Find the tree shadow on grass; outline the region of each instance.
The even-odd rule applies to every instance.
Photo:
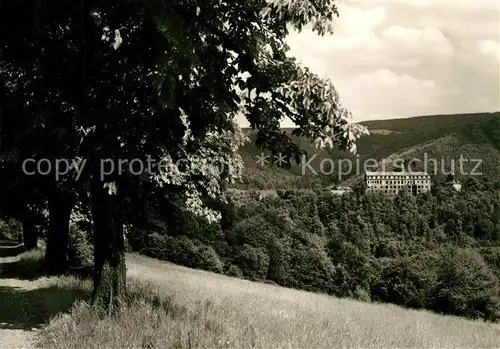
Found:
[[[10,260],[0,259],[0,279],[11,278],[22,280],[34,280],[44,276],[57,276],[47,272],[44,268],[43,260],[32,259]],[[70,266],[65,275],[70,275],[82,278],[90,278],[93,274],[93,266],[87,265],[88,266],[72,267]]]
[[[42,276],[47,275],[43,271],[40,263],[33,261],[20,260],[18,261],[11,261],[0,263],[0,279],[11,278],[22,280],[34,280]]]
[[[15,286],[2,286],[0,288],[0,329],[18,329],[29,330],[34,328],[38,328],[48,323],[50,319],[59,313],[68,311],[75,301],[88,298],[88,290],[81,288],[75,288],[75,285],[64,287],[66,286],[52,285],[47,287],[30,290],[26,290]]]

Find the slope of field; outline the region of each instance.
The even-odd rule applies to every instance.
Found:
[[[389,135],[384,135],[376,134],[364,137],[360,139],[359,146],[360,152],[364,155],[370,154],[374,158],[384,158],[412,147],[425,144],[434,140],[453,134],[458,135],[465,141],[476,146],[481,146],[485,144],[492,144],[500,149],[500,112],[494,113],[483,113],[448,115],[440,115],[422,116],[402,119],[382,120],[361,122],[369,129],[383,129],[395,132]]]
[[[498,325],[452,317],[441,316],[422,311],[412,311],[394,306],[363,303],[242,280],[178,266],[137,255],[128,255],[127,260],[132,292],[138,292],[137,280],[148,283],[140,288],[144,294],[138,297],[116,318],[102,318],[91,312],[88,306],[83,303],[75,307],[70,314],[57,316],[40,334],[41,348],[141,348],[487,348],[498,348],[500,329]],[[144,295],[154,293],[155,297]]]
[[[237,187],[243,189],[253,188],[258,189],[305,188],[315,183],[334,184],[359,175],[368,159],[379,161],[390,157],[411,159],[426,154],[427,158],[437,158],[439,165],[439,172],[446,172],[441,170],[441,161],[449,165],[453,159],[457,161],[461,156],[471,159],[482,159],[483,174],[491,178],[498,178],[500,163],[499,152],[500,154],[500,112],[484,113],[449,115],[434,115],[400,119],[369,121],[361,123],[371,130],[371,135],[361,137],[358,141],[358,154],[354,155],[336,150],[316,150],[309,139],[291,137],[315,159],[309,163],[316,173],[303,166],[294,164],[289,170],[279,169],[275,166],[262,166],[257,163],[257,157],[262,152],[251,143],[240,149],[246,166],[242,182]],[[255,140],[255,131],[247,130],[250,139]],[[347,164],[350,160],[353,165],[350,171]],[[361,164],[360,171],[356,169],[357,163]],[[331,162],[335,168],[331,170]]]

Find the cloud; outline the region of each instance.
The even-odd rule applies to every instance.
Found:
[[[376,50],[380,48],[380,42],[378,37],[373,33],[369,31],[352,33],[342,35],[340,34],[329,35],[324,37],[319,37],[316,33],[309,29],[306,29],[301,32],[293,31],[287,38],[287,43],[292,46],[292,50],[295,52],[302,49],[306,50],[314,46],[314,54],[320,59],[322,59],[321,55],[328,54],[335,52],[344,52],[369,49],[372,50]]]
[[[404,5],[419,9],[425,9],[442,7],[449,8],[456,11],[457,10],[463,11],[472,10],[485,9],[492,10],[500,8],[500,0],[431,0],[397,0],[398,4]],[[387,0],[372,0],[371,2],[374,4],[380,4],[387,3]],[[347,0],[347,4],[354,4],[359,3],[364,1],[356,0]]]
[[[338,7],[339,11],[342,15],[335,23],[335,28],[344,33],[356,33],[370,31],[383,24],[387,19],[387,11],[382,7],[377,7],[365,10],[354,6],[348,6],[344,4],[340,4]]]
[[[433,89],[437,87],[433,80],[420,80],[406,74],[399,75],[387,69],[379,69],[370,73],[360,74],[354,78],[363,85],[373,87],[395,87],[399,89],[407,89],[411,90],[420,89]]]
[[[310,29],[304,29],[302,32],[292,31],[286,41],[291,43],[295,49],[306,46],[312,46],[313,43],[318,44],[315,48],[315,54],[326,54],[333,51],[337,52],[369,49],[374,50],[380,49],[381,45],[380,41],[374,30],[383,24],[386,20],[387,15],[385,10],[380,7],[373,8],[368,10],[363,10],[357,7],[351,7],[340,3],[339,10],[343,14],[334,23],[334,34],[321,37]]]
[[[387,40],[386,45],[394,50],[398,50],[407,54],[412,55],[423,53],[434,56],[434,58],[444,60],[449,59],[454,53],[454,47],[451,41],[447,38],[445,36],[442,31],[434,27],[427,27],[423,29],[413,28],[409,28],[397,25],[392,25],[381,33],[381,36]]]
[[[430,26],[423,28],[413,28],[387,23],[387,12],[380,7],[364,10],[357,7],[344,7],[344,12],[341,12],[340,19],[336,22],[334,34],[320,37],[310,29],[305,29],[299,33],[295,31],[291,32],[287,40],[291,50],[291,54],[307,64],[314,71],[320,74],[331,73],[331,65],[346,66],[353,65],[364,66],[360,68],[373,68],[375,64],[382,62],[388,63],[393,66],[406,67],[414,67],[420,65],[422,61],[436,60],[443,63],[454,55],[454,46],[450,39],[438,28]]]
[[[348,77],[336,81],[336,86],[343,101],[346,106],[354,106],[352,111],[355,122],[371,119],[383,119],[426,114],[424,111],[438,103],[441,97],[440,87],[433,79],[420,79],[404,73],[399,74],[385,68],[381,68],[368,72],[360,73],[356,75]]]
[[[491,55],[495,57],[500,61],[500,43],[492,40],[481,40],[477,42],[477,48],[480,53],[484,55]]]
[[[340,16],[334,23],[334,34],[321,37],[306,27],[301,33],[291,31],[287,41],[291,49],[289,53],[319,75],[328,77],[338,89],[343,104],[352,110],[355,120],[382,119],[430,114],[461,113],[500,110],[500,86],[498,82],[500,75],[500,44],[499,21],[500,0],[347,0],[338,5]]]
[[[389,38],[396,39],[400,41],[414,46],[418,45],[435,44],[439,44],[448,43],[448,41],[440,30],[430,27],[431,28],[419,29],[407,28],[400,26],[396,25],[392,25],[382,32],[382,36]]]

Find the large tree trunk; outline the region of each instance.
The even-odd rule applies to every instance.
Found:
[[[64,274],[68,268],[68,260],[67,256],[69,239],[69,229],[70,217],[74,204],[73,198],[68,194],[56,189],[51,194],[49,197],[49,228],[47,234],[47,244],[45,258],[45,262],[47,270],[50,274]]]
[[[38,234],[39,232],[33,221],[28,219],[24,219],[22,222],[23,236],[23,240],[25,249],[28,251],[37,248],[38,244]]]
[[[94,304],[103,308],[111,312],[119,306],[120,301],[126,290],[125,246],[121,216],[119,198],[117,194],[110,195],[107,188],[104,188],[104,181],[100,180],[100,170],[94,167],[91,183],[91,195],[92,211],[94,226],[94,288],[92,298]]]

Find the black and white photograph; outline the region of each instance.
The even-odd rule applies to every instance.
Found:
[[[241,349],[246,348],[279,349],[500,349],[500,0],[0,0],[0,349]]]

